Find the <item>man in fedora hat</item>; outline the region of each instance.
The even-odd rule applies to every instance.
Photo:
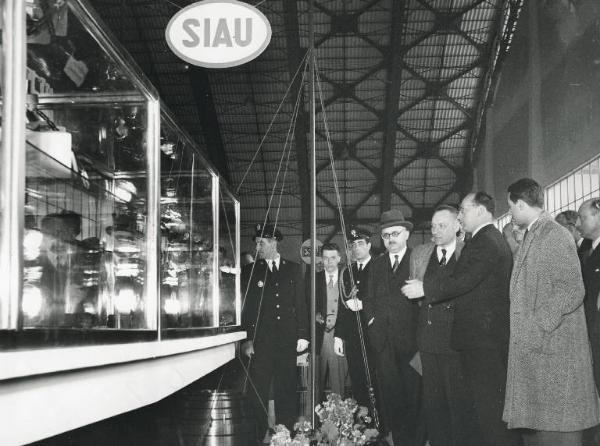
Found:
[[[382,213],[380,221],[381,233],[386,252],[373,261],[369,272],[368,289],[363,303],[365,315],[369,328],[368,333],[371,346],[374,352],[379,385],[381,392],[384,424],[386,429],[391,431],[394,444],[412,446],[416,444],[420,385],[420,378],[416,371],[411,367],[410,362],[417,350],[416,343],[416,330],[418,314],[418,306],[416,302],[411,301],[402,293],[401,288],[409,278],[410,250],[406,244],[413,226],[399,210],[390,210]]]
[[[297,416],[296,403],[296,353],[303,351],[308,347],[309,327],[302,273],[300,265],[282,258],[278,251],[278,243],[283,237],[280,231],[271,225],[258,226],[253,239],[256,244],[257,261],[242,268],[242,289],[245,294],[243,298],[242,319],[242,328],[248,332],[248,339],[241,348],[250,358],[248,392],[254,404],[258,428],[257,432],[261,440],[268,427],[267,411],[270,385],[273,383],[276,423],[286,425],[291,431]]]

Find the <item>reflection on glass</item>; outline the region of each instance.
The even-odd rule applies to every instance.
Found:
[[[26,10],[27,18],[27,78],[30,85],[29,93],[45,93],[117,91],[133,90],[133,85],[119,69],[117,65],[102,49],[72,12],[69,3],[64,1],[27,2]]]
[[[4,70],[0,70],[0,100],[1,98],[0,107],[0,120],[2,120],[2,116],[4,112],[5,103],[4,98],[4,89],[5,83],[3,74]],[[9,209],[10,204],[5,193],[1,193],[0,196],[0,220],[6,215],[4,212]],[[8,313],[8,306],[6,303],[0,302],[0,321],[4,321]],[[3,11],[0,15],[0,29],[4,30],[5,28],[4,23],[3,25],[4,0],[0,0],[0,11]],[[6,60],[4,49],[3,39],[0,39],[0,60]],[[0,150],[2,150],[1,144],[2,138],[2,132],[0,132]],[[5,235],[0,233],[0,238]],[[5,296],[6,299],[9,296]]]
[[[145,159],[146,132],[144,128],[146,120],[145,107],[140,105],[124,106],[57,106],[52,110],[41,110],[34,104],[28,104],[29,116],[27,128],[24,254],[24,278],[21,308],[25,327],[112,328],[147,328],[146,299],[144,287],[146,242],[145,238],[147,217]],[[129,133],[124,137],[117,125],[122,118],[126,123]]]
[[[176,133],[163,124],[163,135],[161,139],[161,307],[162,328],[176,328],[213,327],[213,251],[212,177],[208,170],[202,165],[189,144],[179,140]]]
[[[227,194],[222,192],[220,194],[219,241],[219,326],[236,325],[236,278],[240,273],[240,269],[236,267],[236,260],[237,256],[236,247],[236,229],[235,202],[233,198]]]

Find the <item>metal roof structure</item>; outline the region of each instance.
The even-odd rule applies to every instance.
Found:
[[[456,204],[472,187],[473,167],[481,140],[482,122],[504,54],[508,48],[523,0],[314,0],[315,51],[325,112],[317,106],[317,224],[320,239],[328,239],[340,231],[327,139],[331,141],[346,223],[375,227],[383,210],[398,208],[421,229],[425,228],[435,206],[445,203]],[[218,70],[192,67],[176,57],[167,46],[163,35],[168,21],[179,9],[193,3],[185,0],[91,0],[92,5],[160,91],[161,96],[191,135],[205,147],[207,155],[237,192],[242,204],[242,233],[250,233],[255,223],[264,221],[273,189],[277,192],[270,205],[269,219],[284,227],[287,234],[309,235],[309,122],[307,88],[302,91],[296,120],[292,119],[309,42],[309,2],[305,0],[267,0],[250,2],[266,15],[272,27],[272,40],[266,51],[255,60],[239,67]],[[293,142],[279,169],[292,121],[295,121]],[[326,134],[324,115],[330,132]],[[285,185],[280,182],[285,171]]]

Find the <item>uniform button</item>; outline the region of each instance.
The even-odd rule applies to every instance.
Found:
[[[431,325],[433,323],[431,321],[427,321],[428,325]]]
[[[360,284],[360,280],[358,280],[357,279],[356,284]]]
[[[428,304],[428,308],[432,308],[432,304]]]
[[[280,320],[280,316],[277,316],[277,319]]]
[[[278,297],[280,295],[277,293],[275,293],[275,297]]]
[[[281,306],[278,304],[277,303],[276,308],[279,308]]]
[[[275,283],[275,286],[278,286],[278,283]]]

